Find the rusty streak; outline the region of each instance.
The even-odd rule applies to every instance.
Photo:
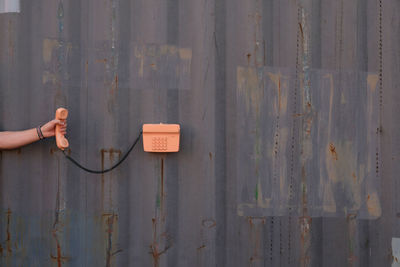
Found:
[[[11,215],[12,213],[10,209],[8,209],[6,213],[7,215],[7,223],[6,234],[7,234],[6,241],[6,248],[8,253],[10,254],[12,253],[11,244],[11,240],[10,227]]]
[[[152,218],[153,230],[153,240],[151,245],[150,243],[150,252],[148,253],[152,254],[152,256],[154,260],[154,267],[158,267],[159,265],[159,259],[162,254],[166,253],[168,249],[172,248],[172,241],[170,237],[167,232],[162,233],[161,236],[166,238],[166,244],[163,250],[159,251],[159,245],[157,239],[158,238],[157,231],[157,222],[156,218]]]
[[[302,24],[299,22],[298,25],[299,23],[299,28],[301,33],[301,37],[303,41],[304,40],[304,36]]]
[[[106,260],[106,267],[110,267],[111,265],[111,257],[121,251],[123,250],[118,250],[114,252],[112,252],[112,236],[114,224],[114,219],[115,221],[118,217],[119,216],[113,213],[111,216],[106,214],[103,214],[103,216],[108,216],[107,221],[107,225],[108,227],[106,231],[108,235],[108,242]]]
[[[165,195],[164,190],[164,159],[162,156],[161,161],[161,168],[160,172],[161,184],[160,201],[161,202],[160,204],[162,220],[165,220],[165,218],[163,214],[164,206],[164,199]]]
[[[57,250],[57,256],[50,255],[52,259],[57,261],[57,266],[60,267],[61,267],[63,263],[69,259],[68,257],[62,256],[62,252],[61,247],[57,234],[58,230],[57,229],[53,229],[52,234],[56,242]]]
[[[336,160],[338,160],[338,158],[337,154],[336,149],[333,143],[330,143],[329,145],[329,149],[333,159]]]
[[[105,63],[103,64],[107,63],[107,58],[102,58],[104,59],[97,59],[96,62],[99,63]]]

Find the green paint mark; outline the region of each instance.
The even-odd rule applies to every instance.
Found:
[[[306,194],[307,190],[306,184],[304,183],[302,183],[302,193],[305,194]]]
[[[156,203],[156,207],[159,208],[160,208],[160,198],[159,194],[157,194]]]
[[[258,184],[257,182],[255,190],[255,199],[258,200],[259,193]]]

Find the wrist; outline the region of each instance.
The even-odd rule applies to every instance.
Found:
[[[41,127],[43,126],[38,126],[37,128],[36,126],[36,131],[39,138],[39,140],[41,140],[45,139],[45,137],[42,132]]]

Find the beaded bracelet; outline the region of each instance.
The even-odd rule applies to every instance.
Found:
[[[36,129],[38,136],[40,140],[45,139],[45,138],[41,130],[41,126],[38,126]]]

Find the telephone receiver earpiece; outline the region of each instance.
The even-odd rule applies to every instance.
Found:
[[[59,149],[64,150],[64,149],[69,147],[69,142],[61,132],[60,130],[61,126],[57,124],[55,128],[55,133],[56,143]],[[62,121],[62,122],[66,120],[68,116],[68,110],[64,108],[58,108],[56,111],[55,118],[58,120]]]

